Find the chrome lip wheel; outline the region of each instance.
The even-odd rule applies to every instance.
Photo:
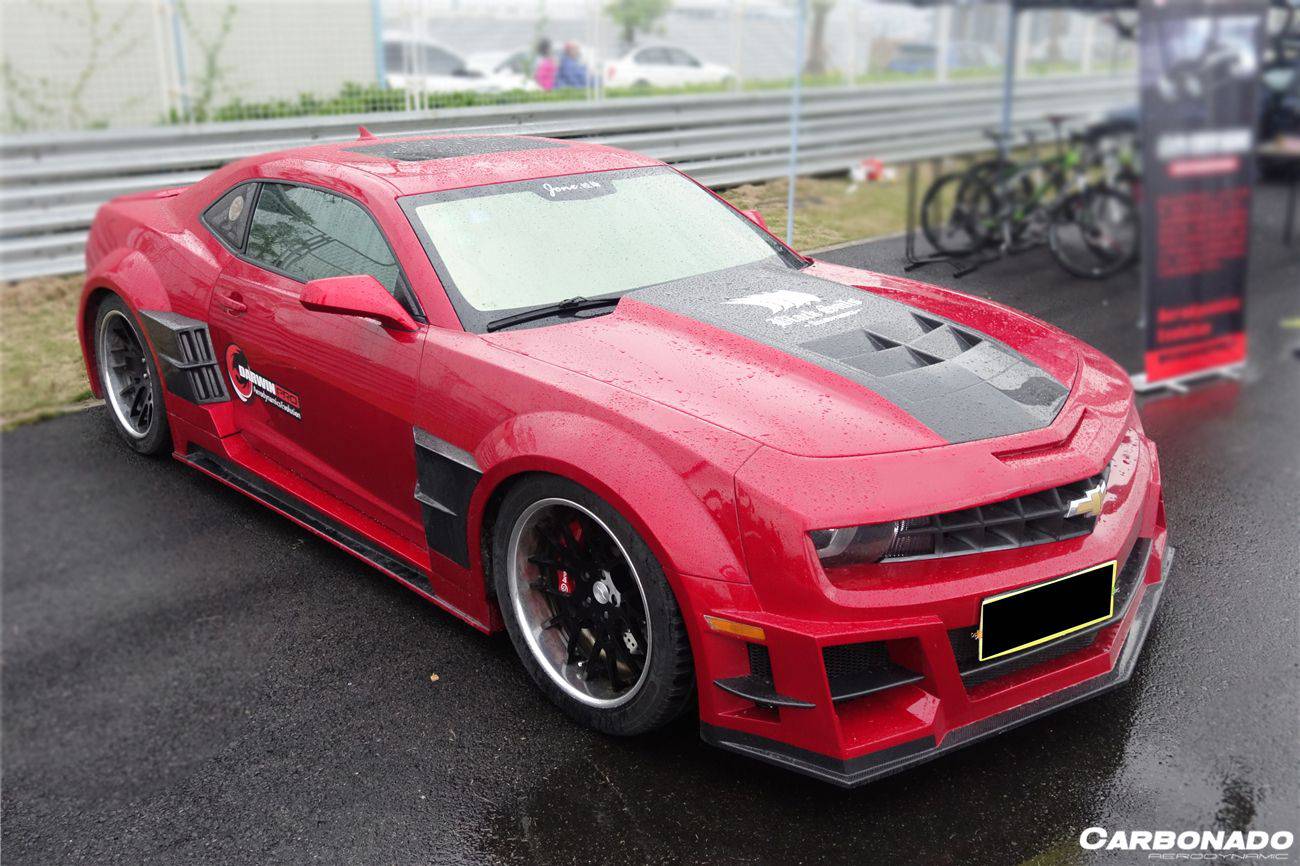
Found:
[[[509,600],[529,649],[550,678],[571,697],[589,706],[608,710],[623,705],[636,695],[646,679],[652,650],[648,609],[639,575],[625,549],[605,523],[585,507],[563,498],[546,498],[529,505],[515,522],[508,544]]]
[[[102,320],[97,341],[98,361],[107,402],[124,431],[133,438],[142,439],[148,435],[154,419],[153,391],[145,351],[130,323],[120,311],[112,310]]]

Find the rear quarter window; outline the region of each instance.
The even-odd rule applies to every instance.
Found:
[[[210,206],[203,214],[203,220],[208,227],[229,246],[236,250],[242,250],[246,238],[248,226],[252,211],[255,183],[247,183],[232,189]]]

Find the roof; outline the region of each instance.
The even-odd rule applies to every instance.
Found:
[[[442,135],[395,138],[364,137],[351,141],[310,146],[276,153],[272,161],[307,161],[330,164],[333,174],[357,172],[384,179],[402,196],[458,188],[588,172],[659,165],[659,161],[631,152],[592,143],[534,137],[481,134],[477,135]]]

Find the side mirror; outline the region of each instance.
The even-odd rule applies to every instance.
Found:
[[[768,231],[768,227],[760,212],[756,210],[742,210],[741,213],[757,225],[767,231]]]
[[[300,301],[305,308],[315,311],[377,320],[384,327],[408,332],[417,330],[418,325],[401,304],[371,275],[351,275],[313,280],[305,284],[301,292]]]

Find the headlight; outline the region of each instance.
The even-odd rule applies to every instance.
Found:
[[[815,530],[808,532],[823,567],[830,567],[861,563],[879,562],[889,550],[895,539],[900,527],[898,522],[851,527]]]

